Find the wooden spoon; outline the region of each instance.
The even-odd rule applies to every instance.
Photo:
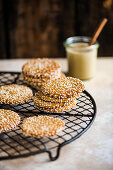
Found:
[[[93,45],[97,39],[101,32],[103,28],[107,22],[108,21],[107,18],[104,18],[101,22],[96,30],[97,31],[95,31],[90,43],[89,44],[89,45]]]

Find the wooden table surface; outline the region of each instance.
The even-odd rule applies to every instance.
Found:
[[[20,159],[0,161],[0,170],[37,170],[41,170],[45,169],[47,170],[51,169],[58,170],[113,170],[113,56],[108,58],[99,58],[97,61],[97,73],[95,77],[89,81],[85,81],[86,90],[92,95],[96,102],[97,106],[97,115],[95,120],[91,128],[78,139],[75,141],[63,147],[61,151],[59,159],[53,162],[49,161],[48,155],[45,153],[33,156],[26,158],[20,158]],[[21,71],[22,66],[27,60],[22,59],[18,60],[12,59],[14,60],[0,60],[0,71]],[[62,71],[67,72],[67,59],[56,59],[61,63],[63,67]]]

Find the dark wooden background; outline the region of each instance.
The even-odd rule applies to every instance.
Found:
[[[113,0],[0,0],[0,58],[19,58],[42,57],[65,57],[65,51],[63,46],[63,42],[67,37],[79,35],[91,36],[96,28],[103,17],[108,17],[108,22],[101,34],[98,40],[100,44],[99,52],[99,56],[113,56]]]

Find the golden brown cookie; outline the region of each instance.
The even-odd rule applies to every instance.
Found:
[[[46,95],[53,96],[51,97],[58,98],[63,98],[61,99],[75,97],[79,95],[84,89],[85,87],[82,81],[78,79],[70,77],[66,77],[68,78],[59,78],[51,81],[51,80],[43,85],[42,88],[42,92]]]
[[[24,119],[24,120],[21,127],[22,127],[23,134],[28,136],[39,137],[37,138],[44,137],[49,137],[54,136],[58,134],[65,128],[65,124],[61,119],[48,116],[33,116],[35,117],[31,117]]]
[[[76,100],[76,98],[67,98],[67,100],[65,99],[63,99],[65,101],[62,102],[62,99],[54,99],[56,98],[52,98],[48,96],[44,96],[41,91],[38,91],[33,98],[34,104],[40,107],[53,108],[67,106],[72,102]],[[49,100],[46,100],[47,99]]]
[[[13,84],[9,85],[5,85],[0,87],[0,103],[3,104],[21,104],[26,102],[31,99],[33,95],[32,91],[29,87],[22,85]]]
[[[42,89],[40,88],[45,84],[43,82],[39,83],[37,83],[29,81],[24,80],[25,83],[37,89],[38,90]]]
[[[41,89],[41,88],[46,82],[47,84],[47,80],[48,81],[51,79],[52,80],[56,78],[48,78],[44,79],[34,78],[36,79],[32,78],[28,78],[27,76],[22,75],[24,79],[25,82],[30,85],[36,88],[37,89]],[[62,72],[59,77],[61,78],[65,78],[65,76]],[[57,76],[57,78],[58,78],[58,77]]]
[[[22,70],[23,74],[29,76],[36,78],[39,77],[37,78],[42,77],[40,78],[45,77],[43,78],[47,77],[45,78],[51,77],[57,74],[61,71],[61,65],[58,63],[56,61],[45,58],[39,58],[32,60],[23,65]]]
[[[39,107],[39,104],[38,106],[35,102],[35,104],[39,110],[46,112],[53,113],[58,113],[66,111],[70,111],[76,104],[76,100],[72,102],[69,104],[69,105],[61,107],[62,106],[54,108],[50,107],[52,108],[48,107],[50,108],[46,107]]]
[[[16,127],[20,122],[20,118],[18,114],[13,111],[9,110],[0,109],[0,133],[9,131],[10,130]]]
[[[65,102],[69,103],[73,101],[77,98],[79,97],[79,95],[69,98],[62,99],[61,97],[61,99],[59,98],[49,97],[51,96],[45,95],[41,92],[43,91],[37,91],[39,92],[35,93],[35,97],[36,96],[42,100],[47,102],[56,103],[67,103]]]
[[[42,107],[46,108],[44,107],[49,108],[56,108],[60,107],[67,106],[71,103],[67,102],[63,103],[62,102],[60,103],[56,103],[44,101],[40,99],[36,96],[33,97],[34,104],[38,106],[38,107]]]
[[[41,77],[37,78],[39,77],[36,78],[30,77],[22,73],[22,77],[25,78],[23,79],[29,82],[38,83],[44,82],[45,83],[47,81],[51,79],[55,79],[62,76],[63,77],[66,75],[59,73],[61,74],[54,75],[53,77],[45,78],[39,78]]]

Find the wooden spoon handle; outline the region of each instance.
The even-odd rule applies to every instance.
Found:
[[[93,45],[101,32],[103,28],[107,22],[107,18],[104,18],[101,22],[97,29],[96,30],[92,38],[90,43],[89,44],[89,45]]]

